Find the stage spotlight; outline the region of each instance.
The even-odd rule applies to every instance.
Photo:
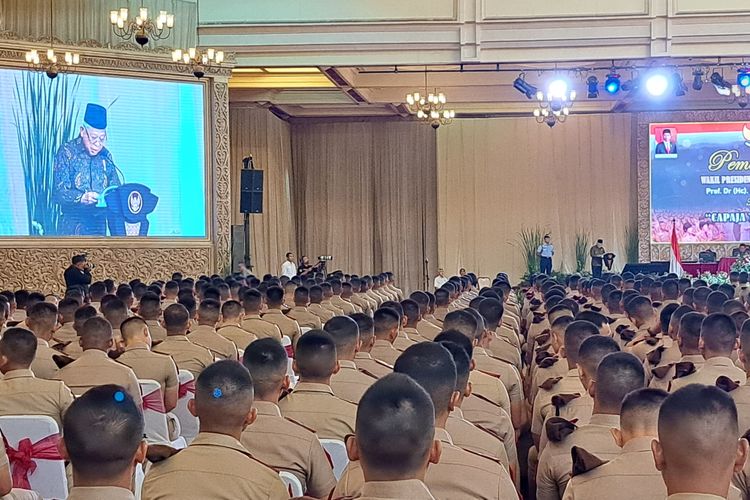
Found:
[[[656,97],[662,97],[667,90],[669,86],[669,82],[667,78],[664,74],[660,73],[655,73],[647,77],[646,82],[646,89],[651,96]]]
[[[598,89],[598,78],[594,75],[587,77],[587,98],[592,99],[597,98],[599,94]]]
[[[672,83],[673,91],[675,96],[680,97],[686,95],[687,87],[684,82],[681,74],[676,70],[672,75]]]
[[[537,92],[537,88],[525,81],[524,78],[525,75],[523,73],[513,81],[513,87],[527,97],[527,99],[533,99]]]
[[[550,82],[548,86],[548,94],[554,98],[561,99],[567,98],[568,92],[568,83],[564,80],[559,78]]]
[[[620,75],[616,73],[612,70],[607,76],[604,86],[605,90],[610,94],[615,94],[619,92],[621,85]]]
[[[703,84],[703,79],[704,73],[701,69],[697,69],[692,72],[693,78],[692,88],[697,91],[701,91]]]
[[[740,87],[745,88],[750,87],[750,69],[746,68],[738,68],[737,83]]]
[[[717,72],[713,72],[710,77],[710,82],[716,87],[718,92],[718,88],[725,89],[731,89],[732,84],[725,80],[721,74]]]

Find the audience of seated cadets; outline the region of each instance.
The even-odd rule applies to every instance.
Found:
[[[308,311],[307,308],[310,304],[308,287],[300,286],[295,289],[293,295],[293,305],[286,314],[286,316],[296,321],[301,328],[317,329],[321,329],[323,323],[320,317]]]
[[[83,351],[80,342],[80,334],[83,324],[89,319],[98,316],[97,310],[92,306],[88,305],[83,305],[76,310],[74,316],[73,327],[76,333],[76,339],[73,341],[64,345],[61,350],[65,357],[75,360],[79,358]],[[55,348],[60,349],[62,344],[58,344]]]
[[[505,336],[498,334],[503,313],[503,308],[502,304],[499,300],[492,298],[486,298],[478,304],[477,310],[483,317],[485,321],[485,326],[493,335],[488,346],[488,350],[496,357],[513,365],[519,370],[521,369],[521,360],[519,347],[513,343]]]
[[[692,308],[674,303],[671,303],[661,309],[659,316],[661,325],[663,345],[651,350],[647,355],[645,364],[648,381],[651,383],[655,377],[654,373],[654,369],[660,372],[668,368],[662,368],[679,362],[681,355],[678,340],[680,319],[687,313],[692,312]]]
[[[375,310],[375,309],[371,307],[371,303],[367,300],[361,292],[362,286],[362,280],[357,277],[351,277],[349,284],[352,290],[352,294],[350,300],[353,304],[359,308],[362,312],[372,316]]]
[[[403,331],[412,342],[422,342],[430,340],[422,336],[421,335],[418,330],[418,324],[422,322],[421,310],[419,305],[415,300],[407,299],[400,302],[399,304],[403,313]],[[388,307],[388,302],[386,302],[384,307]]]
[[[608,461],[603,460],[582,448],[576,448],[575,453],[579,461],[573,465],[573,470],[563,497],[564,500],[594,500],[605,497],[612,500],[627,500],[633,498],[645,500],[663,500],[667,495],[666,487],[654,463],[651,447],[653,440],[657,438],[657,427],[659,410],[668,393],[660,389],[648,389],[635,390],[626,396],[621,407],[619,428],[613,430],[615,441],[622,451],[619,455]]]
[[[309,300],[310,302],[307,307],[307,311],[318,317],[322,323],[334,317],[337,314],[329,308],[323,306],[324,295],[323,288],[319,285],[314,285],[309,288]]]
[[[54,378],[64,382],[76,396],[80,396],[93,387],[101,385],[112,384],[123,386],[140,408],[142,404],[139,384],[136,376],[132,369],[111,359],[107,353],[114,348],[113,328],[105,318],[95,317],[88,320],[83,324],[80,334],[80,342],[83,352],[78,359],[60,369]]]
[[[195,399],[189,401],[189,409],[200,421],[200,432],[188,447],[169,457],[152,465],[143,483],[142,498],[148,500],[171,498],[258,498],[279,499],[288,497],[287,488],[274,470],[257,460],[241,443],[242,432],[256,420],[256,411],[253,407],[254,396],[252,379],[246,368],[234,361],[222,360],[205,369],[197,378]]]
[[[217,333],[216,328],[221,316],[221,305],[218,300],[210,299],[205,299],[199,304],[197,315],[197,326],[193,327],[188,335],[188,339],[192,342],[203,347],[210,350],[215,359],[226,359],[238,361],[238,352],[235,344]]]
[[[548,422],[545,430],[548,434],[549,442],[540,455],[536,481],[537,485],[537,500],[561,499],[570,478],[573,463],[572,456],[573,447],[582,448],[600,458],[607,460],[618,456],[620,450],[610,430],[620,426],[619,416],[623,400],[627,394],[645,386],[645,373],[641,362],[633,355],[629,353],[615,352],[604,357],[598,365],[595,378],[587,390],[594,399],[592,415],[588,424],[578,427],[573,423],[563,419]]]
[[[47,416],[56,421],[58,428],[62,430],[62,419],[63,415],[74,399],[69,388],[61,381],[47,380],[35,377],[30,367],[33,362],[38,346],[36,337],[30,331],[20,328],[11,328],[5,331],[0,341],[0,371],[4,375],[0,380],[0,416],[19,415],[36,415]]]
[[[53,333],[53,342],[56,344],[63,344],[63,347],[69,343],[77,341],[77,334],[73,326],[76,311],[80,305],[75,299],[69,298],[63,298],[58,304],[58,316],[60,327]]]
[[[401,318],[399,314],[396,310],[389,308],[376,309],[373,315],[374,331],[375,340],[372,348],[370,352],[372,357],[391,366],[394,364],[401,352],[392,345],[398,336],[401,325]]]
[[[282,337],[281,329],[275,324],[261,318],[261,311],[263,307],[263,296],[260,291],[254,289],[250,289],[241,294],[241,300],[244,311],[244,316],[241,322],[241,328],[254,335],[259,339],[269,337],[274,338],[280,341]]]
[[[223,303],[221,307],[221,318],[215,332],[234,343],[238,350],[243,350],[251,343],[257,340],[257,336],[243,329],[241,326],[244,314],[242,305],[239,301],[232,299]]]
[[[420,291],[415,291],[408,298],[418,304],[419,312],[419,318],[413,321],[416,332],[422,338],[432,341],[441,332],[441,326],[433,323],[428,317],[432,317],[433,322],[438,323],[432,316],[432,312],[430,306],[430,299],[427,293]],[[415,315],[408,313],[405,306],[405,311],[410,318]],[[407,301],[401,301],[403,305]]]
[[[639,295],[629,300],[625,305],[625,309],[629,319],[637,329],[634,338],[628,342],[625,350],[635,355],[644,363],[648,352],[662,345],[662,339],[660,334],[661,328],[658,316],[649,298],[643,295]]]
[[[392,344],[394,348],[400,352],[402,352],[407,348],[419,341],[425,341],[421,337],[412,339],[404,330],[406,326],[408,319],[404,313],[404,309],[401,303],[394,301],[383,301],[380,306],[380,309],[391,309],[399,316],[399,326],[398,333]]]
[[[153,292],[146,292],[141,298],[138,304],[137,313],[147,324],[151,335],[152,343],[157,344],[166,339],[166,331],[160,322],[162,314],[162,304],[159,295]]]
[[[344,298],[344,284],[342,284],[341,280],[337,278],[334,278],[330,280],[332,294],[333,294],[330,300],[331,304],[341,310],[344,314],[349,315],[356,313],[361,312],[361,309],[354,305],[348,298]],[[346,295],[347,297],[351,297],[351,285],[347,282],[348,288]]]
[[[396,500],[435,500],[425,482],[429,464],[438,463],[442,454],[440,443],[435,437],[435,411],[429,395],[408,376],[400,374],[391,374],[380,380],[369,389],[358,406],[356,431],[354,436],[347,441],[347,453],[350,459],[360,465],[362,472],[361,500],[373,500],[386,498]],[[395,435],[401,436],[396,440],[390,439]]]
[[[101,314],[112,326],[115,343],[115,346],[119,347],[122,341],[122,337],[120,331],[121,324],[132,315],[131,311],[128,307],[126,303],[117,297],[115,297],[103,302],[101,306]]]
[[[325,323],[324,330],[331,336],[335,343],[337,360],[339,365],[339,370],[331,378],[330,385],[335,395],[343,399],[356,404],[364,393],[375,381],[377,377],[356,366],[355,356],[360,344],[359,328],[355,320],[347,316],[336,316]]]
[[[152,339],[150,335],[150,329],[145,321],[138,317],[131,317],[120,326],[124,344],[124,351],[116,358],[118,362],[132,369],[138,379],[152,380],[159,383],[166,412],[172,411],[177,406],[179,383],[177,368],[173,359],[169,356],[151,351]]]
[[[737,331],[733,320],[724,313],[713,313],[704,318],[700,328],[699,349],[705,360],[703,366],[697,369],[693,367],[688,367],[681,372],[676,374],[670,385],[670,392],[694,383],[714,385],[719,376],[723,376],[740,385],[745,384],[747,378],[744,371],[736,366],[730,357],[738,346]]]
[[[57,307],[50,303],[42,302],[34,305],[26,311],[26,317],[25,321],[26,325],[34,334],[37,339],[38,346],[34,360],[31,365],[31,369],[36,377],[44,379],[54,379],[59,368],[52,357],[61,353],[51,348],[50,344],[57,326],[58,312]]]
[[[279,471],[287,471],[293,474],[299,479],[303,489],[307,494],[316,498],[327,498],[336,484],[332,469],[324,451],[314,431],[288,418],[283,417],[277,403],[282,394],[290,388],[290,381],[287,371],[287,353],[276,339],[266,338],[257,341],[248,346],[243,355],[243,363],[251,374],[255,394],[253,406],[256,410],[257,416],[253,424],[247,427],[242,433],[241,442],[254,458]]]
[[[177,366],[178,370],[186,370],[192,373],[196,378],[203,370],[214,362],[214,355],[206,348],[195,344],[187,338],[187,333],[190,322],[189,312],[182,304],[176,303],[166,308],[163,313],[163,323],[167,333],[167,338],[152,349],[154,352],[171,356]]]
[[[265,294],[266,304],[268,308],[262,316],[262,319],[277,326],[280,331],[281,335],[285,335],[291,339],[293,347],[295,346],[301,334],[300,326],[296,321],[286,316],[281,310],[283,303],[283,289],[278,286],[272,286],[267,289]],[[260,338],[264,336],[259,334],[251,329],[246,328]],[[246,310],[246,321],[247,319],[247,306],[245,306]],[[245,327],[243,322],[243,329]]]
[[[341,316],[346,314],[343,309],[333,304],[332,300],[334,296],[333,290],[330,282],[326,281],[320,284],[323,293],[323,297],[321,303],[320,303],[323,308],[328,310],[332,312],[336,316]]]
[[[542,337],[537,337],[543,342],[534,348],[529,369],[527,384],[527,399],[532,404],[543,382],[550,379],[564,376],[568,370],[567,364],[560,349],[564,346],[564,336],[567,326],[574,321],[573,313],[565,306],[559,305],[552,308],[549,315],[552,320],[550,330]]]
[[[375,377],[380,378],[392,372],[392,366],[385,363],[374,358],[371,354],[376,339],[374,331],[374,322],[372,318],[366,314],[358,312],[349,316],[357,323],[360,337],[360,345],[359,349],[355,354],[355,362],[358,368]]]
[[[464,499],[517,498],[517,494],[512,480],[506,468],[498,462],[465,450],[454,444],[452,437],[445,428],[456,389],[456,377],[455,366],[451,354],[442,345],[432,342],[425,342],[410,347],[400,356],[394,367],[394,373],[407,375],[420,385],[430,395],[435,413],[435,438],[440,441],[441,451],[439,462],[430,466],[425,477],[425,484],[436,498]],[[349,463],[334,492],[334,499],[338,496],[359,496],[362,492],[365,480],[361,464],[357,460]],[[359,425],[379,425],[373,422],[358,421]],[[389,380],[391,375],[382,380]],[[392,445],[391,440],[385,441]]]
[[[344,440],[345,436],[353,432],[356,412],[356,405],[336,396],[331,388],[331,378],[339,369],[334,339],[327,332],[320,330],[311,330],[301,337],[297,345],[293,367],[294,371],[300,378],[293,391],[280,400],[279,404],[282,414],[314,430],[320,438]]]

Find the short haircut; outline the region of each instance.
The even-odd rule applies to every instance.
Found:
[[[242,427],[248,414],[251,410],[254,396],[253,381],[248,371],[243,365],[231,360],[221,360],[210,365],[201,372],[196,382],[195,403],[196,412],[201,421],[205,421],[209,425],[235,426]]]
[[[63,416],[63,440],[74,471],[88,478],[113,478],[127,470],[133,462],[136,453],[143,439],[145,425],[142,413],[125,388],[115,385],[104,385],[91,388],[81,396],[75,399]]]
[[[419,471],[427,462],[434,438],[435,426],[435,411],[429,395],[409,376],[397,373],[392,373],[378,380],[367,390],[359,401],[356,418],[355,431],[360,457],[364,467],[372,469],[399,477],[407,476]],[[396,435],[399,439],[391,439]]]
[[[696,312],[687,312],[680,320],[680,324],[678,336],[683,346],[694,350],[698,349],[702,323],[706,317],[704,314]]]
[[[634,297],[625,303],[625,310],[628,315],[634,317],[641,319],[647,319],[655,314],[651,301],[647,296],[639,295]]]
[[[585,372],[589,377],[594,377],[599,364],[604,357],[609,354],[620,351],[619,345],[610,337],[599,335],[587,337],[580,346],[578,353],[578,364]]]
[[[409,323],[416,323],[421,317],[420,305],[414,300],[410,299],[406,299],[400,302]]]
[[[337,316],[327,321],[323,328],[333,339],[336,346],[337,355],[349,354],[353,354],[356,348],[357,343],[359,339],[359,328],[356,321],[347,316]]]
[[[678,281],[674,279],[668,279],[663,282],[661,286],[664,297],[668,299],[676,299],[679,294],[679,290]]]
[[[632,354],[623,352],[615,352],[604,357],[599,364],[596,371],[596,389],[595,398],[600,407],[619,413],[623,400],[627,394],[635,390],[644,388],[646,381],[644,368],[640,360]]]
[[[63,316],[67,320],[72,319],[76,311],[80,305],[78,301],[72,298],[66,297],[61,300],[58,304],[58,313]]]
[[[179,332],[187,329],[190,318],[188,310],[181,304],[177,303],[169,306],[164,310],[163,319],[164,326],[167,332]]]
[[[698,286],[698,281],[693,285],[697,287],[693,292],[693,302],[698,306],[706,306],[708,297],[712,292],[710,288],[706,286]]]
[[[675,303],[670,303],[663,307],[660,313],[659,317],[661,328],[662,333],[666,334],[668,330],[671,319],[673,314],[680,306]]]
[[[307,304],[309,301],[309,289],[303,286],[295,288],[293,299],[295,303],[300,303]]]
[[[313,303],[319,303],[323,300],[324,296],[322,287],[318,286],[319,285],[315,285],[309,288],[310,301]]]
[[[469,358],[472,359],[473,355],[473,344],[471,340],[462,333],[456,330],[444,330],[434,338],[434,342],[451,342],[457,344],[465,350]]]
[[[23,328],[12,327],[6,330],[0,340],[0,354],[7,358],[11,362],[17,365],[25,366],[29,366],[34,360],[38,344],[37,339],[33,333]]]
[[[330,377],[335,370],[337,358],[336,347],[335,342],[331,335],[324,331],[315,329],[307,332],[298,339],[295,354],[296,364],[302,378],[310,378],[321,379]]]
[[[220,319],[221,305],[218,300],[210,299],[204,299],[200,304],[198,310],[198,319],[216,323]]]
[[[357,323],[361,340],[364,342],[369,340],[374,334],[374,324],[373,320],[369,315],[362,313],[353,313],[348,316],[351,318]]]
[[[274,338],[268,337],[253,341],[244,351],[242,362],[251,375],[256,392],[260,397],[264,397],[277,388],[287,374],[288,355],[279,341]]]
[[[130,340],[143,331],[143,327],[147,326],[146,322],[140,317],[135,316],[130,318],[123,322],[120,328],[122,337],[126,341]]]
[[[375,335],[383,334],[399,326],[400,324],[400,316],[397,311],[389,308],[380,308],[375,311],[373,315],[374,329]]]
[[[283,304],[284,298],[284,291],[282,287],[276,286],[270,286],[265,293],[267,302],[269,306],[279,306]]]
[[[487,299],[479,303],[478,310],[485,320],[486,324],[489,329],[495,329],[499,324],[502,318],[504,310],[503,305],[499,300],[493,299]]]
[[[456,383],[455,390],[463,393],[467,388],[471,366],[471,361],[465,349],[458,344],[450,341],[441,340],[437,342],[449,351],[455,364],[456,372]]]
[[[736,342],[737,336],[736,327],[731,317],[722,313],[714,313],[709,315],[702,321],[700,336],[706,348],[714,353],[731,354]]]
[[[707,310],[709,314],[722,311],[723,304],[730,298],[727,295],[720,291],[713,291],[707,296],[706,302]]]
[[[575,318],[577,320],[587,321],[595,325],[598,329],[602,328],[605,324],[609,324],[607,318],[602,314],[598,312],[589,310],[585,310],[577,314]]]
[[[566,358],[572,363],[577,365],[580,346],[588,337],[599,334],[599,330],[594,324],[587,321],[581,321],[577,320],[572,322],[566,327],[564,335],[564,341]]]
[[[664,390],[652,388],[644,388],[633,391],[624,397],[620,412],[620,427],[624,430],[633,433],[640,431],[648,433],[649,430],[656,431],[657,427],[659,410],[668,393]]]
[[[738,419],[736,406],[730,395],[717,387],[698,384],[691,384],[677,390],[666,398],[660,408],[658,420],[658,435],[664,458],[670,467],[675,467],[688,477],[693,474],[705,472],[707,468],[718,471],[730,468],[737,454],[737,440],[739,436]]]
[[[44,330],[51,331],[57,323],[58,317],[58,308],[53,304],[45,302],[40,302],[28,308],[27,315],[29,322],[29,326],[34,330],[38,327]]]
[[[103,301],[100,308],[103,316],[109,320],[113,328],[119,328],[123,321],[128,318],[128,309],[126,303],[115,297],[105,302]]]
[[[254,311],[255,312],[259,311],[262,307],[263,300],[263,296],[259,290],[253,289],[249,289],[242,295],[241,299],[243,307],[246,312]]]
[[[437,342],[423,342],[409,347],[398,357],[394,364],[394,373],[402,373],[408,375],[427,391],[432,400],[436,413],[441,413],[447,411],[456,385],[456,367],[450,352]]]
[[[723,303],[722,308],[722,312],[730,315],[734,313],[739,311],[746,312],[744,306],[740,300],[734,299],[729,299]]]
[[[477,338],[478,322],[476,318],[471,313],[466,310],[458,310],[448,313],[445,317],[443,323],[443,330],[455,330],[460,332],[473,341]]]
[[[243,310],[241,303],[235,300],[228,300],[222,304],[221,309],[221,315],[225,318],[238,318],[242,314]]]
[[[97,316],[89,319],[84,322],[79,332],[82,342],[90,346],[104,347],[107,343],[113,339],[113,330],[111,324],[105,319]]]

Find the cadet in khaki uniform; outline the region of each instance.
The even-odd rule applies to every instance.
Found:
[[[83,352],[80,343],[80,334],[83,324],[89,319],[98,316],[96,309],[92,306],[83,306],[75,311],[74,327],[75,328],[77,336],[75,341],[68,344],[64,347],[63,352],[64,355],[72,359],[78,359]]]
[[[148,292],[141,297],[138,306],[138,315],[145,320],[150,332],[152,342],[157,343],[161,342],[166,339],[166,331],[159,322],[162,315],[162,305],[159,297],[156,293]]]
[[[731,384],[729,393],[735,403],[737,408],[739,428],[742,430],[750,430],[750,385],[746,384],[742,385]],[[750,321],[746,321],[742,327],[740,337],[740,345],[739,358],[746,368],[746,371],[750,371]],[[726,390],[726,387],[721,387]]]
[[[426,292],[416,291],[410,295],[410,299],[416,302],[419,307],[419,319],[415,323],[415,327],[420,336],[428,340],[433,340],[441,332],[441,328],[431,323],[427,318],[430,314],[430,299]]]
[[[434,328],[438,331],[433,333],[429,339],[421,335],[418,329],[418,325],[423,322],[422,319],[420,306],[415,300],[407,299],[400,303],[403,313],[404,326],[403,330],[411,341],[416,342],[422,342],[429,341],[435,338],[440,331],[440,329]]]
[[[285,470],[295,475],[301,482],[303,491],[316,498],[327,498],[336,484],[332,469],[323,449],[315,433],[298,423],[283,417],[277,403],[283,391],[289,388],[290,382],[287,372],[287,354],[283,347],[275,340],[266,338],[250,345],[243,355],[243,363],[251,374],[255,393],[254,407],[257,411],[257,417],[254,423],[242,432],[241,442],[255,458],[277,470]]]
[[[334,316],[341,316],[347,313],[341,308],[333,304],[332,300],[334,296],[331,284],[329,282],[325,282],[320,285],[323,291],[323,299],[321,302],[321,306],[325,309],[329,310],[334,313]]]
[[[360,338],[360,346],[359,351],[355,353],[354,361],[358,368],[378,378],[380,378],[392,373],[392,366],[386,364],[372,357],[371,352],[375,342],[374,327],[374,323],[372,318],[366,314],[362,313],[356,313],[349,316],[355,320],[359,328]]]
[[[133,317],[125,321],[121,326],[121,331],[126,350],[117,358],[118,362],[132,369],[139,379],[153,380],[160,384],[166,412],[172,411],[177,406],[179,382],[177,368],[173,359],[169,356],[151,351],[151,343],[150,330],[144,320],[138,317]]]
[[[363,312],[371,316],[372,316],[376,308],[377,307],[373,308],[369,301],[360,293],[362,286],[362,281],[358,278],[352,278],[349,284],[352,288],[352,295],[349,300],[356,306],[360,308]]]
[[[297,287],[294,293],[294,305],[287,313],[287,317],[297,321],[297,322],[301,328],[322,329],[322,323],[320,317],[313,314],[308,311],[307,308],[310,302],[309,299],[309,290],[305,287]]]
[[[408,319],[404,313],[404,309],[401,303],[393,301],[384,301],[379,308],[382,309],[390,309],[396,312],[399,318],[399,330],[397,335],[393,342],[393,347],[402,352],[413,344],[427,340],[418,336],[411,338],[409,334],[406,333],[405,329]],[[415,330],[410,330],[414,333],[410,335],[415,335]]]
[[[646,500],[662,500],[668,495],[659,471],[655,468],[651,446],[652,441],[657,438],[657,425],[659,408],[668,395],[665,391],[658,389],[640,389],[627,395],[623,401],[620,417],[620,428],[613,431],[616,443],[622,448],[621,454],[607,463],[597,459],[593,460],[592,469],[574,466],[572,476],[563,495],[563,500],[581,500],[605,498],[613,500],[628,500],[634,498]]]
[[[360,344],[359,329],[355,320],[347,316],[337,316],[327,322],[324,327],[325,331],[333,338],[336,346],[337,359],[340,367],[339,371],[332,376],[330,384],[334,394],[341,398],[356,404],[364,393],[378,378],[373,375],[367,374],[359,369],[355,362],[355,354]]]
[[[58,314],[57,307],[50,303],[42,302],[32,305],[27,312],[26,323],[29,329],[33,332],[37,339],[38,345],[35,358],[31,365],[31,369],[34,373],[36,377],[44,379],[54,379],[59,369],[52,356],[60,353],[51,348],[49,343],[52,339],[56,327]]]
[[[455,445],[451,435],[444,429],[450,412],[451,399],[455,388],[455,368],[452,372],[443,367],[455,367],[450,354],[440,344],[426,342],[411,347],[404,352],[394,367],[395,375],[402,373],[418,383],[426,390],[432,400],[435,413],[435,439],[439,439],[441,446],[440,462],[429,467],[424,481],[436,498],[453,499],[494,499],[517,498],[516,490],[507,470],[500,463],[465,450]],[[364,480],[363,473],[359,462],[350,462],[334,491],[334,498],[347,495],[356,496],[362,491]],[[444,358],[438,363],[444,368],[440,370],[425,370],[438,357]],[[358,420],[358,424],[374,425],[374,423]],[[430,372],[430,378],[425,375],[426,371]],[[389,380],[391,375],[382,380]],[[390,447],[394,444],[386,442]]]
[[[60,453],[71,465],[75,484],[68,495],[68,500],[131,500],[135,498],[131,490],[135,467],[146,461],[147,446],[143,438],[145,428],[143,417],[136,404],[123,388],[115,385],[107,385],[93,388],[74,402],[65,414],[63,428],[63,439],[60,445]]]
[[[650,300],[644,296],[637,296],[627,302],[626,311],[629,319],[637,328],[635,336],[627,345],[625,350],[634,354],[643,362],[649,352],[662,345],[661,337],[657,335],[661,329],[658,316],[657,316]]]
[[[143,500],[154,500],[174,498],[280,499],[289,497],[287,489],[275,471],[257,460],[240,443],[242,431],[256,419],[256,411],[253,407],[253,388],[251,376],[244,367],[234,361],[224,360],[212,365],[202,372],[197,381],[195,399],[189,403],[189,409],[200,421],[200,432],[188,447],[164,461],[154,464],[147,474],[143,484],[142,496]]]
[[[58,305],[58,313],[61,326],[57,329],[53,335],[53,342],[65,344],[77,341],[77,334],[73,326],[75,312],[79,306],[77,300],[70,298],[63,298]]]
[[[436,307],[433,315],[438,322],[442,323],[447,314],[450,312],[448,308],[450,301],[450,295],[448,291],[442,288],[435,291],[436,303]]]
[[[78,359],[59,370],[55,378],[64,382],[76,396],[80,396],[93,387],[108,384],[115,384],[124,387],[139,407],[142,405],[140,389],[136,375],[130,368],[109,358],[107,352],[114,347],[114,339],[111,326],[105,318],[95,317],[86,321],[82,327],[80,341],[83,353]]]
[[[678,390],[665,399],[659,411],[658,424],[658,440],[653,442],[652,451],[656,468],[661,471],[669,499],[716,499],[733,498],[730,484],[733,475],[741,473],[748,454],[748,441],[738,437],[742,432],[738,429],[736,408],[730,397],[721,390],[715,387],[693,384]]]
[[[357,406],[334,395],[330,385],[331,376],[338,371],[335,342],[328,333],[321,331],[311,331],[302,336],[297,346],[295,359],[293,364],[294,372],[300,375],[300,380],[292,392],[278,403],[283,416],[293,419],[314,430],[320,438],[344,440],[344,437],[354,431],[354,422]]]
[[[322,302],[324,298],[323,294],[323,290],[320,286],[316,285],[309,288],[310,303],[307,308],[307,311],[319,317],[323,323],[337,315],[330,309],[323,307]]]
[[[229,300],[222,304],[221,311],[221,320],[216,333],[233,342],[238,350],[243,350],[251,343],[258,339],[255,335],[245,330],[241,327],[241,323],[243,314],[243,308],[239,301]]]
[[[733,351],[737,346],[735,325],[731,317],[722,313],[715,313],[706,317],[701,324],[699,347],[706,361],[701,369],[682,377],[676,378],[671,382],[670,393],[689,384],[696,383],[710,385],[714,385],[718,377],[724,376],[740,384],[745,384],[747,378],[744,371],[734,365],[730,357]]]
[[[220,313],[221,307],[220,302],[212,299],[205,299],[200,304],[198,310],[198,326],[192,329],[188,336],[188,340],[207,349],[209,349],[215,358],[220,359],[238,360],[238,354],[236,344],[216,333],[216,326],[220,318]]]
[[[256,336],[258,339],[268,337],[281,341],[282,334],[280,328],[274,324],[261,318],[260,314],[263,304],[263,296],[259,291],[251,289],[246,291],[243,295],[242,299],[242,303],[244,310],[244,317],[241,322],[240,326],[248,332]]]
[[[435,415],[432,403],[424,390],[408,377],[400,374],[392,374],[377,382],[366,394],[358,407],[356,433],[347,443],[347,452],[352,463],[357,465],[362,474],[361,499],[370,500],[382,499],[405,500],[435,500],[424,482],[430,464],[436,464],[440,456],[440,445],[435,438]],[[396,440],[389,439],[395,434],[403,438]]]
[[[393,347],[393,342],[397,338],[400,325],[400,318],[397,311],[387,308],[383,308],[375,311],[373,316],[375,341],[370,352],[372,357],[391,366],[402,352]]]
[[[494,334],[487,347],[494,356],[511,364],[520,370],[521,364],[520,351],[518,347],[505,338]],[[499,300],[491,298],[487,298],[478,303],[478,312],[483,316],[485,323],[485,328],[493,332],[497,332],[503,313],[503,308],[502,304]]]
[[[37,347],[37,340],[33,334],[27,330],[20,328],[11,328],[5,331],[0,341],[0,371],[4,375],[0,380],[0,416],[17,415],[40,415],[52,417],[57,423],[58,429],[62,429],[62,418],[64,413],[73,401],[73,396],[70,390],[61,382],[36,378],[29,368],[34,358]]]
[[[294,347],[301,334],[299,324],[294,320],[285,316],[281,309],[283,297],[283,291],[280,287],[272,286],[267,289],[266,294],[266,301],[269,309],[262,315],[262,320],[272,323],[278,327],[282,335],[288,336],[291,340]],[[263,336],[252,330],[248,330],[255,334],[261,339]],[[245,327],[243,322],[243,328]]]
[[[547,351],[536,352],[532,363],[531,378],[528,397],[530,402],[533,402],[541,384],[546,380],[564,376],[568,370],[567,362],[560,355],[559,349],[562,347],[564,340],[564,334],[565,330],[570,323],[574,321],[573,317],[565,315],[557,318],[553,323],[550,332],[550,349]],[[551,342],[554,338],[556,342]],[[551,350],[554,354],[550,353]]]
[[[694,312],[688,312],[680,318],[676,342],[678,346],[681,356],[677,363],[671,363],[651,368],[652,379],[649,384],[650,387],[668,390],[673,379],[677,372],[677,367],[680,367],[680,373],[693,371],[701,368],[705,362],[699,348],[701,324],[705,318],[705,314]]]
[[[330,280],[333,295],[330,300],[333,305],[341,310],[348,315],[361,312],[352,302],[346,299],[342,298],[343,286],[340,280],[336,279]],[[348,286],[349,296],[351,293],[351,285]]]
[[[186,335],[190,321],[187,309],[181,304],[173,304],[164,310],[164,325],[167,331],[167,339],[152,349],[154,352],[171,356],[177,366],[178,370],[186,370],[191,372],[195,378],[207,367],[214,362],[213,354],[207,349],[191,342]]]
[[[571,450],[575,447],[582,448],[600,458],[606,460],[619,456],[620,450],[611,433],[611,428],[619,428],[619,414],[624,397],[630,392],[643,388],[645,384],[645,374],[642,365],[636,357],[628,353],[616,352],[603,357],[596,371],[596,382],[588,389],[594,399],[594,408],[589,424],[579,427],[567,435],[561,432],[553,436],[553,426],[548,424],[547,431],[550,441],[540,455],[536,481],[537,485],[537,500],[561,499],[569,480],[572,468]],[[564,419],[560,419],[563,424],[570,426]]]

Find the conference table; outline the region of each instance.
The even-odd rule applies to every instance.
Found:
[[[713,274],[721,272],[730,273],[732,264],[738,259],[731,257],[726,257],[721,259],[717,262],[709,263],[683,263],[682,266],[683,270],[688,274],[695,277],[707,272]]]

